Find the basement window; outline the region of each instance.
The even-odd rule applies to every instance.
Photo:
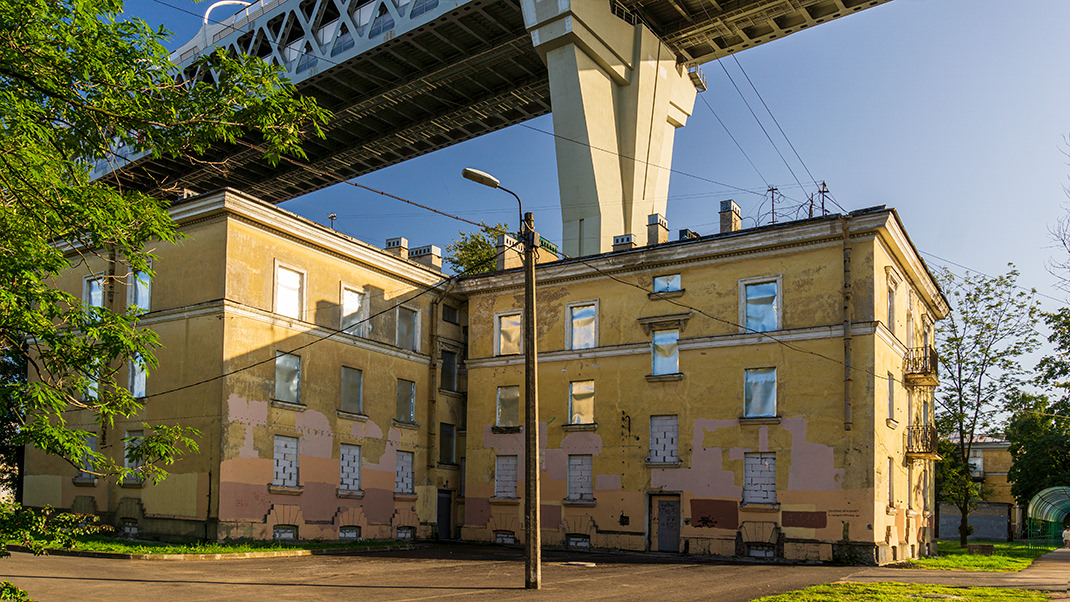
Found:
[[[273,539],[278,540],[297,540],[298,531],[297,526],[293,525],[275,525],[273,528]]]

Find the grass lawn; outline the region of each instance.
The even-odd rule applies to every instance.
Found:
[[[184,544],[170,544],[140,541],[133,541],[115,538],[95,536],[79,537],[73,549],[83,551],[122,553],[133,554],[219,554],[306,549],[310,550],[325,549],[358,549],[387,546],[401,543],[393,540],[348,542],[324,541],[290,542],[266,541],[245,541],[199,542]]]
[[[968,554],[966,549],[959,546],[958,541],[948,541],[940,540],[938,544],[939,557],[922,558],[910,561],[907,565],[911,568],[920,568],[940,570],[965,570],[1003,572],[1017,572],[1029,566],[1034,559],[1056,548],[1052,546],[1030,547],[1023,543],[1015,542],[990,542],[996,547],[992,556]]]
[[[932,599],[965,600],[971,602],[1047,602],[1050,598],[1044,593],[1014,589],[992,588],[963,588],[933,585],[888,583],[833,583],[815,586],[798,591],[760,598],[754,602],[840,602],[844,601],[859,602],[916,602],[920,599]]]

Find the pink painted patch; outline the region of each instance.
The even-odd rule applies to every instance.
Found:
[[[806,441],[807,423],[803,418],[795,417],[782,419],[782,427],[792,435],[791,462],[788,483],[788,491],[833,491],[842,489],[844,470],[835,468],[833,447]]]
[[[675,491],[691,492],[695,496],[713,498],[732,498],[741,496],[743,489],[735,484],[735,473],[721,468],[723,451],[720,447],[708,448],[702,447],[706,432],[724,428],[738,428],[738,420],[724,420],[696,419],[693,424],[692,441],[691,467],[666,469],[656,468],[651,470],[651,487]]]
[[[566,435],[563,439],[560,447],[567,455],[584,454],[599,455],[602,450],[602,440],[601,436],[593,432],[573,432]]]
[[[268,407],[268,401],[251,401],[233,394],[228,397],[227,404],[228,411],[227,415],[230,422],[234,422],[258,426],[265,426],[267,423]]]
[[[352,436],[359,439],[366,438],[370,438],[377,439],[382,438],[383,432],[380,426],[373,421],[369,420],[364,422],[354,422],[351,431]]]
[[[484,527],[488,524],[491,514],[491,507],[489,499],[483,498],[466,497],[465,502],[465,525]],[[558,522],[560,519],[560,514],[558,514]],[[545,525],[545,514],[544,516],[544,527]],[[543,506],[544,510],[547,507]]]
[[[323,413],[313,410],[308,410],[296,413],[295,420],[296,429],[300,436],[300,455],[322,458],[331,458],[332,452],[333,430],[327,418]]]
[[[621,475],[608,475],[600,474],[595,476],[595,488],[598,490],[620,490],[622,487]]]

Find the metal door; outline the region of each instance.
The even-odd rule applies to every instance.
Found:
[[[680,499],[657,499],[657,550],[663,552],[679,552],[680,525]]]
[[[438,497],[437,515],[438,521],[438,532],[437,534],[439,539],[452,539],[452,492],[439,490]]]

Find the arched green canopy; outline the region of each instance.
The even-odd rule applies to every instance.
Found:
[[[1057,523],[1061,525],[1070,513],[1070,486],[1061,486],[1059,487],[1051,487],[1041,491],[1030,500],[1028,507],[1028,517],[1032,519]]]

